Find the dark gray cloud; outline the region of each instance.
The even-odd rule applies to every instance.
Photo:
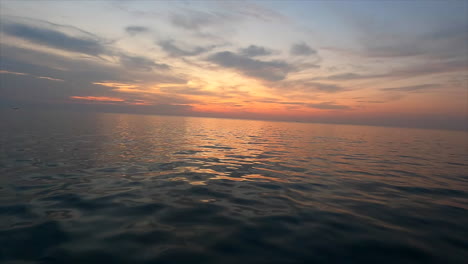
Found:
[[[457,71],[463,72],[468,70],[468,58],[462,57],[458,59],[439,61],[434,61],[430,63],[422,63],[410,66],[400,68],[396,68],[388,73],[380,75],[383,77],[408,77],[442,73],[459,72]]]
[[[376,77],[375,76],[377,75],[364,75],[355,73],[339,73],[341,74],[337,74],[328,76],[325,78],[323,79],[334,80],[350,80],[357,79],[372,78],[372,76]]]
[[[288,73],[294,69],[294,67],[284,61],[279,60],[267,61],[263,61],[254,59],[231,52],[227,51],[219,52],[212,55],[208,59],[208,60],[226,68],[231,68],[235,69],[248,76],[254,77],[268,81],[278,81],[282,80],[286,78]]]
[[[415,45],[417,43],[391,43],[385,42],[381,43],[374,41],[369,41],[369,43],[366,43],[365,54],[370,57],[405,57],[421,55],[427,51],[421,48],[421,44]]]
[[[129,100],[124,102],[110,103],[103,103],[87,102],[84,100],[71,100],[58,102],[51,104],[52,103],[25,101],[18,101],[4,100],[4,98],[0,98],[0,108],[5,107],[19,107],[30,116],[35,111],[52,110],[56,113],[67,113],[69,111],[77,111],[81,113],[86,112],[97,112],[120,113],[145,114],[154,115],[154,114],[167,115],[190,115],[193,113],[192,109],[193,107],[189,105],[181,104],[157,103],[149,105],[131,105],[142,101],[138,100]]]
[[[304,84],[305,85],[322,92],[333,93],[345,91],[346,89],[340,86],[332,84],[328,84],[313,82],[309,82]]]
[[[125,31],[129,34],[133,36],[141,33],[145,33],[150,31],[149,28],[142,26],[129,26],[125,28]]]
[[[198,46],[192,47],[189,49],[185,49],[181,48],[176,45],[175,45],[173,40],[168,40],[164,41],[160,41],[158,44],[163,50],[171,56],[175,57],[188,56],[195,56],[207,52],[211,50],[216,46],[211,46],[204,47]]]
[[[169,13],[169,22],[176,28],[182,29],[193,36],[214,41],[226,42],[224,36],[233,34],[239,30],[239,25],[251,19],[260,20],[267,22],[287,22],[287,18],[274,11],[253,3],[244,2],[240,3],[228,2],[223,1],[216,4],[224,7],[216,10],[210,8],[203,10],[197,9],[187,6],[180,8],[175,12]]]
[[[303,70],[315,68],[320,68],[319,61],[322,59],[318,60],[316,61],[318,62],[300,62],[295,64],[298,69]]]
[[[467,32],[468,22],[466,15],[462,17],[453,17],[444,19],[434,18],[435,21],[439,20],[436,25],[427,27],[428,30],[421,30],[419,27],[417,31],[411,29],[414,25],[407,25],[408,28],[395,27],[395,25],[389,25],[387,21],[381,21],[376,17],[356,16],[351,19],[350,24],[355,26],[357,39],[363,48],[359,50],[346,50],[364,56],[376,58],[394,58],[415,57],[426,60],[433,61],[453,59],[463,57],[468,60],[467,45],[468,47],[468,36]],[[427,22],[430,23],[434,21]]]
[[[293,44],[290,50],[290,54],[296,56],[308,56],[317,54],[317,51],[305,43],[295,43],[297,44]]]
[[[384,41],[369,41],[365,46],[366,55],[373,57],[397,57],[420,56],[431,59],[449,59],[458,58],[461,56],[468,58],[467,52],[468,40],[468,34],[465,26],[458,25],[454,25],[441,30],[437,30],[427,33],[419,35],[406,36],[399,38],[399,41],[392,40]]]
[[[273,51],[267,48],[259,46],[253,45],[248,46],[248,47],[240,49],[239,52],[241,55],[249,57],[262,56],[270,55],[274,52]]]
[[[230,35],[237,31],[237,26],[243,19],[243,17],[239,15],[229,11],[210,10],[208,9],[204,11],[191,8],[180,8],[175,12],[169,13],[168,18],[169,21],[175,29],[181,29],[187,34],[198,39],[210,40],[213,43],[225,43],[227,40],[223,37],[227,34]]]
[[[221,97],[220,94],[212,91],[208,91],[200,88],[186,87],[164,87],[159,90],[165,93],[177,94],[188,95],[195,95],[210,96],[214,96]]]
[[[189,87],[182,85],[178,87],[163,87],[159,90],[164,93],[170,94],[185,95],[206,96],[218,98],[239,98],[241,97],[246,98],[250,96],[249,92],[239,90],[235,87],[224,86],[219,89],[215,90],[207,90],[201,87]]]
[[[332,102],[312,103],[308,103],[292,101],[286,101],[266,100],[259,101],[263,103],[279,104],[283,105],[300,106],[304,106],[310,108],[328,110],[338,110],[351,109],[351,107],[344,105],[337,104]]]
[[[165,70],[169,69],[170,67],[169,65],[165,64],[160,64],[156,63],[152,60],[144,57],[139,56],[135,56],[121,55],[120,57],[120,61],[123,66],[131,70],[144,70],[149,71],[154,69]]]
[[[93,105],[78,105],[76,110],[80,110],[84,107],[88,109],[93,107],[92,111],[99,111],[108,112],[125,113],[148,114],[178,115],[186,115],[190,114],[193,107],[189,105],[181,104],[157,103],[150,105],[101,105],[97,104]]]
[[[140,70],[149,71],[153,69],[166,70],[170,68],[168,64],[159,64],[150,59],[139,56],[133,56],[122,53],[118,54],[116,50],[111,52],[109,47],[105,47],[102,40],[95,36],[78,28],[50,23],[46,21],[33,21],[25,20],[27,22],[21,23],[8,21],[2,28],[4,33],[27,40],[36,44],[54,48],[96,56],[103,54],[114,55],[118,57],[122,66],[131,70]],[[53,64],[51,68],[63,67],[64,64],[68,65],[72,65],[71,60],[65,63],[65,58],[61,58],[56,56],[25,50],[24,54],[16,52],[16,58],[23,58],[34,64],[38,62]],[[86,79],[90,79],[103,71],[97,71],[89,74]],[[38,57],[43,58],[36,61],[26,58],[26,53],[32,56],[29,58]],[[140,31],[145,29],[136,26],[134,27],[128,27],[127,29]],[[99,79],[115,79],[105,77],[109,75],[106,71]],[[97,64],[86,67],[86,69],[95,68]],[[72,69],[76,72],[84,71],[82,69]],[[113,70],[123,75],[120,70]],[[29,25],[34,22],[38,25]],[[61,67],[56,65],[61,63]]]
[[[421,63],[413,65],[397,68],[393,70],[386,73],[376,74],[366,74],[352,73],[352,72],[336,74],[323,77],[317,77],[313,80],[333,80],[337,81],[352,80],[364,79],[385,78],[408,78],[432,74],[437,74],[464,71],[468,70],[468,60],[463,59],[458,59],[428,63]]]
[[[440,85],[434,84],[424,84],[420,85],[406,86],[401,87],[383,88],[379,89],[383,91],[394,92],[417,92],[438,87]]]
[[[122,95],[116,88],[99,85],[93,83],[109,81],[109,82],[138,84],[139,82],[164,83],[178,83],[184,85],[187,81],[174,76],[168,69],[161,73],[150,71],[130,71],[118,64],[112,65],[103,62],[99,59],[85,59],[65,57],[38,51],[30,50],[2,44],[2,52],[0,56],[0,70],[15,72],[26,73],[25,75],[1,74],[1,93],[3,100],[60,103],[72,96],[90,96],[125,97],[129,102],[142,99],[147,100],[150,96],[144,92],[137,94],[126,93]],[[151,102],[166,104],[182,104],[186,102],[177,95],[165,98],[160,96],[153,98]],[[64,81],[54,81],[50,79],[37,77],[47,77]]]
[[[102,41],[97,38],[84,37],[72,36],[60,31],[52,29],[38,27],[26,24],[14,23],[6,22],[2,27],[3,32],[8,35],[20,38],[36,44],[54,48],[69,51],[91,55],[96,56],[105,53],[106,49],[103,44]]]
[[[18,72],[14,72],[3,70],[2,71],[0,66],[0,74],[10,74],[22,76],[31,76],[38,79],[53,81],[64,81],[64,80],[56,78],[55,78],[48,76],[36,76],[31,74]]]
[[[281,90],[282,93],[291,92],[300,92],[304,94],[308,94],[311,92],[334,93],[337,93],[349,90],[339,85],[333,84],[329,84],[317,82],[312,82],[308,80],[295,80],[293,81],[284,81],[277,84],[274,88]]]
[[[29,73],[38,76],[49,76],[75,82],[81,84],[85,82],[91,83],[106,80],[112,80],[118,82],[135,82],[135,80],[165,83],[186,83],[186,80],[176,77],[169,71],[162,73],[143,71],[128,71],[128,69],[117,64],[112,64],[106,63],[99,59],[79,58],[75,58],[65,57],[53,54],[6,45],[2,45],[2,53],[0,54],[1,68],[12,71]],[[135,57],[123,54],[119,55],[123,57],[135,58]],[[130,59],[135,63],[135,59]]]
[[[123,75],[114,67],[105,66],[91,60],[74,59],[43,52],[2,44],[2,53],[0,54],[1,68],[12,71],[26,73],[38,76],[49,76],[66,80],[75,81],[81,84],[84,82],[91,82],[105,79],[109,79],[122,78]]]
[[[198,31],[205,27],[214,25],[218,25],[225,22],[227,17],[231,16],[227,14],[223,14],[219,12],[209,12],[201,11],[190,9],[185,9],[180,12],[171,14],[170,19],[171,23],[175,26],[187,30],[194,31]]]
[[[0,104],[24,107],[33,106],[37,106],[41,108],[48,107],[60,107],[62,104],[65,110],[74,109],[82,111],[86,111],[91,110],[130,113],[169,114],[188,114],[192,108],[189,104],[195,103],[197,101],[187,99],[178,94],[137,94],[123,93],[116,91],[112,88],[85,82],[78,83],[73,81],[59,82],[51,81],[47,79],[39,79],[31,75],[17,75],[9,74],[5,76],[1,76],[0,95]],[[105,103],[86,100],[74,99],[73,96],[84,97],[102,97],[121,98],[123,101],[106,102]],[[152,105],[136,105],[144,102],[150,102]]]

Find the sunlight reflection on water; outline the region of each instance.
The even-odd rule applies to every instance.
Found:
[[[0,260],[44,261],[54,263],[96,263],[104,259],[111,262],[138,263],[240,263],[363,262],[462,263],[467,257],[468,217],[467,132],[374,127],[199,118],[125,115],[115,114],[75,114],[15,113],[15,116],[2,116],[0,167],[0,244]]]

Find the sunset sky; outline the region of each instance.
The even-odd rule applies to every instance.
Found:
[[[462,129],[466,127],[468,115],[468,1],[186,1],[1,1],[0,103],[3,108],[12,107],[117,112],[225,117],[360,124],[390,125]]]

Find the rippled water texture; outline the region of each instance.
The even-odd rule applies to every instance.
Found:
[[[1,114],[0,145],[0,262],[9,263],[465,263],[468,259],[468,191],[467,132],[461,132],[339,125],[331,125],[216,119],[105,114],[45,114],[11,110]]]

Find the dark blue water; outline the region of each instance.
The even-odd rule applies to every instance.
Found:
[[[201,118],[167,117],[108,114],[36,113],[23,110],[0,113],[0,262],[5,263],[468,263],[468,133],[463,132],[356,126],[291,123]]]

